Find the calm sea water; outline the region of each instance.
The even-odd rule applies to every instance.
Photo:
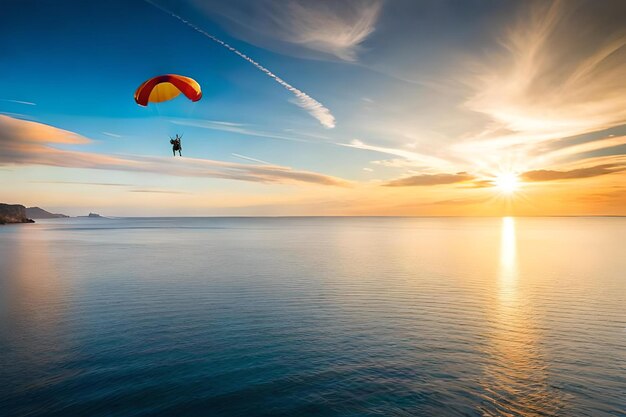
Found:
[[[63,219],[0,227],[0,416],[500,416],[625,416],[626,408],[626,218],[165,218],[100,220]]]

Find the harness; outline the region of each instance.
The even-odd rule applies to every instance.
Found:
[[[179,139],[171,139],[170,142],[173,146],[173,149],[176,151],[181,149],[181,143]]]

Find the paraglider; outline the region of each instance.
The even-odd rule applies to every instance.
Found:
[[[175,156],[177,150],[179,152],[179,156],[182,156],[181,152],[182,148],[181,142],[182,136],[178,136],[178,133],[174,138],[170,137],[170,144],[172,144],[173,154]]]
[[[199,83],[192,78],[174,74],[166,74],[151,78],[143,82],[137,89],[134,97],[137,104],[141,106],[147,106],[151,103],[160,103],[174,99],[182,93],[186,98],[193,102],[199,101],[202,97],[202,92]],[[182,136],[176,135],[174,138],[170,137],[170,143],[172,144],[174,157],[177,150],[180,157],[182,148],[181,143]]]

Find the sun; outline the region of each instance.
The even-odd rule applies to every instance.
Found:
[[[505,173],[501,173],[496,176],[493,181],[494,186],[503,194],[507,195],[511,195],[515,193],[519,189],[520,185],[520,180],[517,174],[509,172]]]

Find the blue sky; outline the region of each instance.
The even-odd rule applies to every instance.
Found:
[[[622,80],[626,64],[626,6],[620,1],[593,2],[409,1],[200,1],[7,1],[0,30],[0,110],[3,148],[0,152],[0,183],[4,200],[77,214],[94,209],[115,215],[312,214],[542,214],[614,214],[623,212],[624,133],[626,120],[626,89]],[[157,106],[139,107],[133,100],[133,92],[143,80],[166,72],[194,77],[203,87],[203,100],[193,104],[182,97]],[[184,133],[183,159],[173,160],[167,138],[175,133]],[[516,194],[497,187],[501,176],[515,178]],[[210,35],[228,44],[241,55],[212,40]]]

